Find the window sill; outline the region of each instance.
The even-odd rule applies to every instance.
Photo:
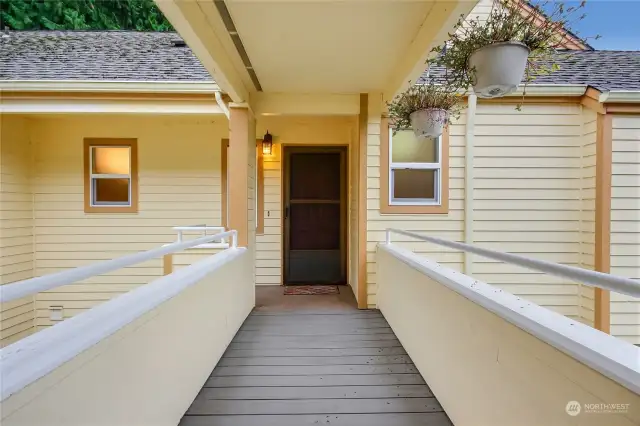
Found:
[[[137,206],[119,206],[115,207],[105,206],[85,206],[84,213],[91,213],[114,214],[120,214],[124,213],[137,214],[138,210]]]
[[[443,204],[441,205],[380,205],[380,213],[383,214],[446,214],[450,211],[447,204]]]

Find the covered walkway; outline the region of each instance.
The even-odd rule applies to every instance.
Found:
[[[452,424],[384,318],[379,311],[358,311],[350,287],[342,285],[340,295],[304,296],[282,296],[282,287],[257,287],[257,307],[246,320],[202,389],[181,421],[181,426],[241,426],[345,425],[354,426],[421,425],[442,426]]]

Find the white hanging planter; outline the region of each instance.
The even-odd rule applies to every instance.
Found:
[[[449,116],[449,112],[443,109],[430,108],[428,109],[418,110],[410,114],[411,125],[415,135],[418,138],[432,138],[440,136],[443,132],[444,126],[448,120]]]
[[[504,96],[515,91],[523,78],[530,50],[525,44],[518,42],[501,42],[487,45],[475,51],[469,58],[468,64],[470,72],[475,73],[473,88],[479,98],[494,98]]]

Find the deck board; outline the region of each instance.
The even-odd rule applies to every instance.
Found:
[[[376,311],[352,311],[340,312],[304,311],[283,312],[255,311],[247,319],[180,423],[181,426],[299,426],[325,424],[336,426],[453,426],[382,315]]]

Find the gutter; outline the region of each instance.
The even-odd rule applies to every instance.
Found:
[[[611,90],[607,91],[603,91],[598,99],[600,103],[640,103],[640,90]]]
[[[537,96],[572,96],[579,97],[585,94],[588,87],[587,85],[578,84],[564,85],[542,85],[529,84],[526,89],[526,95]],[[523,87],[521,84],[516,91],[506,96],[509,97],[522,96],[523,92]]]
[[[33,92],[101,92],[107,93],[111,92],[126,93],[171,93],[194,94],[214,94],[220,91],[219,86],[214,82],[172,81],[136,81],[82,80],[0,80],[0,91]]]
[[[224,101],[222,98],[221,92],[216,90],[215,95],[215,99],[218,105],[221,109],[228,120],[230,117],[230,112],[228,106]]]

